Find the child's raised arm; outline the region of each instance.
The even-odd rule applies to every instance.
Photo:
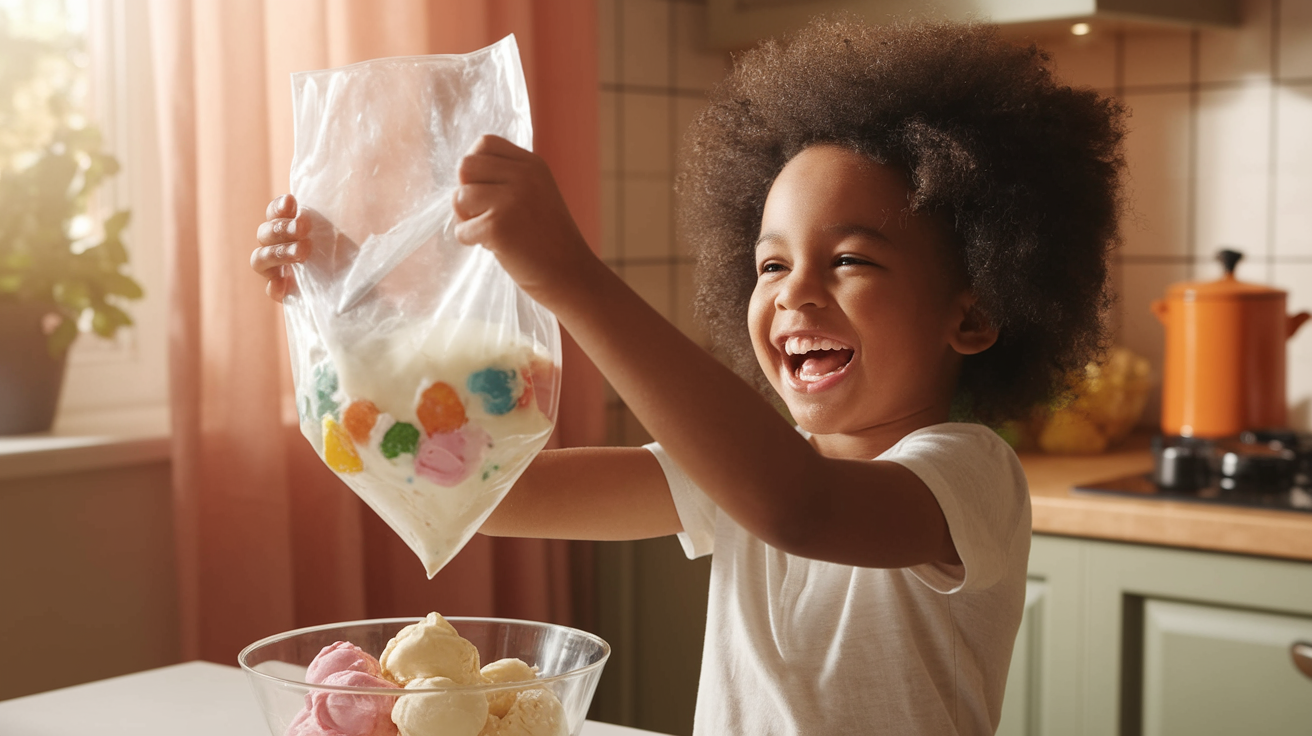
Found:
[[[958,562],[943,513],[933,495],[914,473],[895,463],[823,457],[755,391],[656,312],[590,251],[568,213],[548,168],[539,157],[500,138],[485,135],[461,163],[454,209],[462,220],[455,233],[462,242],[487,246],[523,289],[554,312],[652,435],[718,506],[749,531],[778,549],[810,558],[870,567],[902,567],[933,561]]]

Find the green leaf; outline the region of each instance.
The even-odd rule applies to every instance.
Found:
[[[84,309],[91,306],[91,295],[87,284],[81,281],[62,280],[53,284],[53,296],[57,303],[67,308],[74,313],[79,313]]]
[[[48,336],[47,345],[49,353],[53,358],[59,358],[65,353],[77,336],[78,332],[76,322],[65,316],[53,332]]]
[[[144,294],[141,286],[129,276],[117,272],[105,274],[102,279],[102,285],[106,294],[116,295],[129,299],[140,299]]]
[[[111,338],[120,326],[132,325],[131,317],[115,306],[105,303],[93,308],[92,328],[94,332],[102,337]]]
[[[104,222],[104,228],[107,239],[118,239],[123,229],[125,229],[129,223],[131,214],[130,210],[124,209],[116,212]]]
[[[16,274],[10,274],[6,275],[0,275],[0,293],[14,293],[18,291],[22,284],[22,277]]]

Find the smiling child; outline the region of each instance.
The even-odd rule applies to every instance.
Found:
[[[645,448],[583,448],[542,452],[483,527],[486,534],[606,540],[678,535],[689,557],[713,553],[710,603],[695,726],[696,734],[988,734],[998,725],[1008,666],[1023,607],[1031,514],[1025,478],[1013,451],[984,424],[1020,416],[1062,391],[1065,377],[1099,352],[1108,297],[1106,258],[1117,237],[1122,109],[1091,91],[1072,89],[1053,79],[1042,51],[1004,44],[989,27],[944,24],[873,27],[843,20],[815,22],[796,36],[743,54],[688,134],[687,172],[680,182],[682,226],[699,259],[699,309],[732,371],[655,312],[594,255],[581,238],[543,161],[501,139],[485,136],[461,163],[455,201],[460,241],[488,248],[523,289],[556,314],[657,442]],[[308,217],[286,196],[271,203],[252,261],[277,299],[294,286],[281,270],[314,247]],[[798,423],[793,428],[771,404],[779,400]]]

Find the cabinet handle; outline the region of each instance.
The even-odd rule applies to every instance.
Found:
[[[1305,676],[1312,678],[1312,643],[1299,641],[1294,643],[1291,647],[1290,652],[1295,665]]]

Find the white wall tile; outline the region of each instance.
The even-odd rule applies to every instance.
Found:
[[[624,281],[650,305],[668,319],[673,318],[671,280],[671,266],[662,264],[655,265],[626,265],[623,270]]]
[[[1198,116],[1196,228],[1195,251],[1198,255],[1209,254],[1224,246],[1231,246],[1255,259],[1266,257],[1268,215],[1267,211],[1270,101],[1271,89],[1264,84],[1235,89],[1202,91],[1200,95]]]
[[[1276,200],[1274,253],[1278,258],[1291,256],[1312,258],[1312,84],[1283,85],[1277,91],[1277,121]]]
[[[676,156],[680,156],[676,162],[676,168],[682,165],[681,154],[686,143],[686,137],[688,129],[708,103],[704,99],[685,97],[680,96],[674,99],[675,111],[675,117],[674,121],[675,131],[674,139],[676,147]]]
[[[1128,167],[1126,180],[1130,206],[1122,226],[1125,254],[1133,256],[1154,255],[1186,255],[1188,251],[1188,203],[1190,172],[1190,103],[1188,91],[1156,94],[1126,94],[1124,101],[1132,113],[1128,123],[1130,132],[1125,142]]]
[[[615,92],[600,91],[598,95],[598,107],[600,162],[600,166],[602,174],[612,174],[618,172],[618,163],[617,158],[618,132],[617,128],[619,96]]]
[[[675,86],[685,89],[709,89],[719,82],[729,69],[729,53],[709,48],[707,42],[707,6],[700,4],[674,2]]]
[[[623,222],[622,227],[622,254],[623,259],[646,258],[667,258],[671,256],[672,188],[668,179],[663,177],[631,177],[625,177],[622,195]]]
[[[1189,268],[1187,264],[1124,263],[1122,270],[1121,305],[1122,314],[1120,330],[1115,342],[1150,360],[1154,373],[1154,387],[1149,397],[1143,420],[1144,424],[1155,426],[1160,423],[1161,383],[1164,347],[1164,332],[1162,326],[1149,308],[1153,300],[1164,297],[1170,284],[1189,279]]]
[[[668,174],[672,171],[670,125],[672,98],[664,94],[645,94],[628,93],[621,95],[622,115],[622,142],[623,160],[620,164],[627,174]]]
[[[598,36],[598,77],[602,84],[619,82],[617,48],[617,6],[618,0],[596,0]]]
[[[1287,387],[1286,398],[1290,408],[1289,419],[1292,427],[1305,431],[1312,431],[1312,322],[1308,322],[1287,342]],[[1312,312],[1312,263],[1283,264],[1276,272],[1276,285],[1288,291],[1287,308],[1291,315],[1303,311]]]
[[[1186,84],[1190,82],[1191,32],[1187,30],[1167,30],[1161,31],[1128,33],[1124,35],[1124,76],[1124,86]]]
[[[667,0],[619,0],[620,4],[618,10],[622,16],[622,35],[620,41],[621,81],[628,84],[654,85],[664,87],[671,85],[670,64],[670,8]]]
[[[1051,53],[1057,77],[1068,85],[1079,87],[1090,87],[1109,90],[1115,85],[1115,36],[1110,33],[1092,33],[1085,36],[1075,36],[1068,34],[1047,38],[1039,41],[1039,46]]]
[[[1268,78],[1271,72],[1271,57],[1273,0],[1241,0],[1241,25],[1235,29],[1206,29],[1199,32],[1200,53],[1199,60],[1199,82],[1237,81],[1246,79]]]
[[[1312,78],[1312,0],[1281,0],[1279,6],[1279,75],[1282,79],[1299,78]]]

